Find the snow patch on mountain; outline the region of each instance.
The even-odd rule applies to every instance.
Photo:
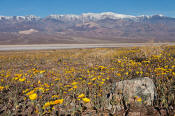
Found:
[[[80,16],[71,14],[69,15],[51,15],[45,18],[49,18],[57,20],[66,20],[70,21],[79,19],[79,17]]]
[[[39,20],[40,18],[40,17],[32,15],[28,15],[30,16],[0,16],[0,20],[18,20],[16,21],[25,20],[30,21],[35,20]]]
[[[154,17],[166,18],[164,17],[167,17],[161,14],[157,14],[159,15],[145,15],[137,16],[137,18],[143,18],[150,19]]]
[[[111,12],[105,12],[101,13],[84,13],[80,15],[75,15],[69,14],[71,15],[67,14],[69,15],[51,15],[45,18],[49,19],[48,18],[57,20],[68,21],[76,20],[85,21],[95,21],[104,19],[108,18],[113,19],[129,19],[136,18],[135,16],[127,15],[119,14]]]
[[[84,17],[92,17],[98,19],[103,19],[107,18],[116,19],[131,18],[135,18],[135,16],[127,15],[119,14],[111,12],[104,12],[102,13],[85,13],[81,15]]]

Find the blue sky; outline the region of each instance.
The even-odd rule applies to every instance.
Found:
[[[27,15],[35,15],[43,17],[52,14],[78,14],[90,12],[98,13],[103,12],[112,12],[124,14],[133,15],[142,15],[163,14],[163,15],[175,17],[175,0],[0,0],[0,15],[8,16]]]

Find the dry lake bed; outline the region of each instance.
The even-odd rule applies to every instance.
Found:
[[[175,43],[116,43],[114,44],[41,44],[25,45],[0,45],[0,51],[10,51],[12,50],[16,51],[21,50],[47,50],[64,49],[81,48],[107,48],[124,47],[137,47],[141,46],[158,45],[175,45]]]

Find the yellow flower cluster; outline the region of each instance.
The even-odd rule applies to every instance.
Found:
[[[64,99],[56,99],[58,100],[50,101],[46,102],[43,107],[44,109],[52,105],[61,104],[63,103]]]
[[[83,94],[78,95],[78,100],[82,99],[83,102],[86,103],[90,102],[90,99],[85,97],[85,94],[81,93]]]

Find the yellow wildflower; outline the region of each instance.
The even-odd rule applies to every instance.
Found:
[[[137,102],[141,102],[142,100],[142,98],[137,96],[136,95],[136,100]]]
[[[44,71],[40,71],[40,74],[44,73],[46,71],[42,70]]]
[[[25,76],[24,78],[20,78],[19,81],[22,82],[26,80]]]
[[[139,71],[136,71],[136,74],[139,74]]]
[[[86,103],[90,102],[90,99],[88,98],[83,98],[82,100]]]
[[[53,101],[49,101],[44,104],[43,108],[45,108],[51,105],[62,104],[64,100],[65,99],[60,99]]]
[[[23,90],[23,93],[25,93],[29,91],[29,89],[25,89],[27,90]]]
[[[121,74],[120,73],[116,73],[116,76],[121,77]]]
[[[8,89],[9,87],[9,85],[7,85],[6,84],[5,89]]]
[[[55,104],[62,104],[64,100],[65,99],[57,99],[59,100],[55,100],[54,103]]]
[[[130,73],[127,72],[124,74],[128,75]]]
[[[60,79],[60,78],[56,78],[55,81],[61,80]]]
[[[3,86],[0,86],[0,91],[1,91],[5,88]]]
[[[93,78],[92,81],[96,80],[98,78]]]
[[[60,96],[56,95],[52,95],[52,98],[58,98]]]
[[[21,74],[16,74],[13,76],[19,77],[19,78],[23,75]]]
[[[43,107],[44,108],[45,108],[51,105],[50,102],[46,102]]]
[[[74,88],[70,88],[69,90],[68,88],[68,91],[72,91],[73,89]]]
[[[39,79],[38,84],[41,84],[41,81]]]
[[[84,98],[86,96],[83,94],[81,94],[77,97],[80,98]]]
[[[102,84],[104,84],[104,82],[99,82]]]
[[[36,93],[32,93],[34,94],[29,95],[30,100],[35,100],[37,98],[37,94]]]
[[[105,81],[107,79],[102,79],[102,81]]]
[[[44,88],[43,87],[39,87],[38,90],[42,92],[44,92]]]
[[[79,86],[74,85],[76,86],[73,86],[74,90],[75,89]]]
[[[72,85],[74,85],[78,84],[78,82],[73,82]]]
[[[25,95],[30,95],[34,93],[36,91],[34,90],[33,90],[29,92]]]
[[[20,79],[17,77],[12,78],[15,80],[16,80]]]
[[[46,83],[44,83],[45,87],[49,87],[47,88],[51,87]]]
[[[45,91],[49,91],[49,89],[45,89]]]
[[[175,72],[173,72],[172,73],[175,77]]]

